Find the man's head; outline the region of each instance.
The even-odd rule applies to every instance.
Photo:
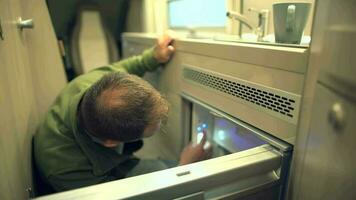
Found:
[[[89,88],[85,94],[80,105],[79,114],[82,126],[93,136],[100,139],[104,142],[105,146],[112,147],[116,145],[120,142],[127,142],[150,136],[157,130],[162,119],[166,117],[168,110],[168,103],[151,85],[139,77],[125,73],[111,73],[106,75]]]

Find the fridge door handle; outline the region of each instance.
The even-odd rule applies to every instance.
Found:
[[[264,145],[244,151],[212,159],[173,168],[106,183],[48,196],[40,198],[41,200],[72,199],[156,199],[196,199],[220,199],[227,197],[234,199],[248,196],[252,194],[271,190],[274,195],[278,195],[279,187],[281,187],[280,177],[277,172],[281,166],[282,156],[269,145]],[[191,172],[181,176],[176,175],[187,171]],[[279,198],[270,198],[274,200]]]

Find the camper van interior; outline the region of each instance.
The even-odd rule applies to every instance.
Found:
[[[356,1],[349,0],[87,0],[0,0],[0,199],[36,199],[40,200],[81,199],[178,199],[182,200],[209,199],[273,200],[356,199],[356,158],[354,154],[356,135],[356,71]]]

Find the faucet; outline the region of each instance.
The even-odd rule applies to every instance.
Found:
[[[246,25],[249,29],[253,30],[253,32],[257,34],[257,41],[262,41],[262,38],[267,34],[268,28],[268,20],[269,10],[266,9],[258,10],[251,8],[249,8],[248,11],[258,12],[258,25],[257,27],[253,25],[249,19],[245,16],[239,13],[231,11],[228,11],[225,15],[231,19],[237,20]]]

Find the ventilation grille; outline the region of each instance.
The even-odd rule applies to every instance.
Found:
[[[238,79],[222,77],[221,75],[211,73],[207,72],[198,71],[194,69],[188,68],[184,68],[183,73],[184,79],[188,80],[224,93],[235,98],[237,98],[251,105],[251,104],[258,108],[265,110],[272,114],[288,121],[292,121],[296,123],[297,115],[299,107],[299,96],[279,90],[276,90],[262,86]]]

